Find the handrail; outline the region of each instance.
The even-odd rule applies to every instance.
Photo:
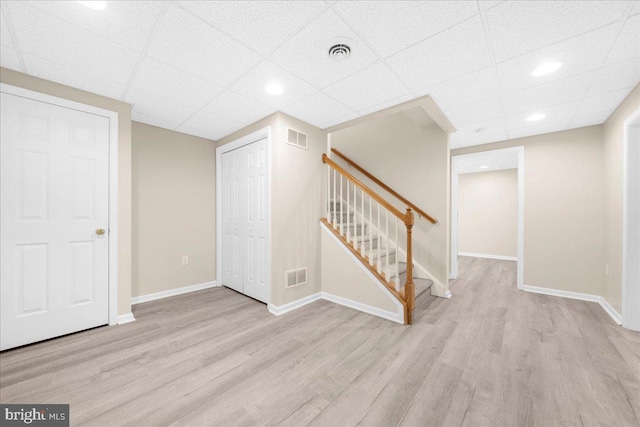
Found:
[[[387,209],[387,210],[400,219],[406,224],[408,219],[406,214],[403,213],[388,202],[344,169],[332,160],[325,154],[323,152],[322,161],[330,166],[352,181],[355,185],[359,187],[371,197]]]
[[[338,150],[332,147],[331,151],[343,159],[348,163],[366,176],[395,197],[403,202],[410,207],[420,215],[426,219],[433,224],[436,224],[438,221],[419,208],[414,204],[402,196],[359,165]]]

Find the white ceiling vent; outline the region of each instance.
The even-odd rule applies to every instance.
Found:
[[[308,150],[308,138],[307,134],[301,132],[288,127],[287,132],[288,137],[287,142],[290,146],[291,145]]]
[[[351,48],[346,44],[339,43],[334,45],[330,47],[328,52],[329,56],[332,60],[336,62],[340,62],[344,61],[350,57],[351,53]]]
[[[285,272],[285,287],[288,288],[300,285],[307,283],[307,268],[303,267],[295,270],[290,270]]]

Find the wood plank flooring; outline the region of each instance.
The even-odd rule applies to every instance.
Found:
[[[321,300],[278,318],[268,313],[264,305],[222,287],[134,306],[136,322],[119,326],[99,328],[0,354],[0,403],[71,403],[71,425],[116,426],[251,426],[256,425],[311,426],[556,426],[636,426],[640,425],[640,335],[615,325],[598,304],[520,292],[515,287],[515,262],[465,258],[460,259],[461,278],[451,284],[452,299],[444,300],[425,294],[418,298],[413,326],[406,327]]]

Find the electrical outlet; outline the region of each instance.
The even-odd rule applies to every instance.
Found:
[[[608,276],[609,276],[609,264],[606,264],[605,267],[605,275]]]
[[[185,266],[189,264],[189,261],[188,256],[183,256],[182,259],[182,265]]]

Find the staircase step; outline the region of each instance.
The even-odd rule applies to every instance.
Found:
[[[378,253],[379,255],[379,259],[382,264],[383,269],[386,265],[387,255],[386,248],[381,247],[379,251],[376,249],[369,251],[364,252],[370,258],[372,259],[375,264],[378,260]],[[395,264],[396,258],[396,251],[393,249],[389,249],[389,263]]]
[[[350,212],[348,213],[345,211],[341,213],[339,211],[335,213],[335,218],[338,224],[339,223],[347,223],[347,217],[349,221],[349,222],[353,222],[354,214],[354,212]],[[333,218],[334,213],[332,211],[331,214]]]
[[[366,250],[373,249],[377,249],[379,240],[377,235],[373,235],[365,234],[364,236],[360,235],[355,236],[355,240],[360,246],[364,244]],[[384,245],[384,238],[380,239],[381,247]]]

